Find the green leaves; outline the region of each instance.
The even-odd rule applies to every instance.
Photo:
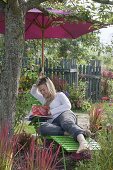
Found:
[[[4,1],[6,4],[7,2],[7,0],[1,0]]]

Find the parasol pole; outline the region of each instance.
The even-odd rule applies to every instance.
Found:
[[[44,15],[42,13],[42,28],[41,26],[42,32],[42,75],[44,75],[44,33],[45,29],[44,20]]]
[[[44,74],[44,28],[42,28],[42,74]]]

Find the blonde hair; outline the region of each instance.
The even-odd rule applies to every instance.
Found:
[[[37,87],[44,84],[46,85],[50,93],[50,98],[49,96],[46,100],[46,105],[49,105],[52,101],[53,100],[54,100],[56,94],[56,90],[54,85],[52,81],[47,77],[42,77],[44,78],[40,78],[36,83]]]

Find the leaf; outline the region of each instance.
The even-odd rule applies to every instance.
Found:
[[[7,0],[2,0],[6,3],[7,3]]]

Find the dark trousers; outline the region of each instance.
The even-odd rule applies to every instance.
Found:
[[[84,133],[83,129],[76,124],[77,122],[77,120],[75,114],[71,111],[66,111],[62,113],[51,123],[46,122],[40,126],[39,131],[41,135],[57,136],[64,135],[64,133],[65,131],[69,133],[70,135],[76,139],[79,134],[84,134]]]

